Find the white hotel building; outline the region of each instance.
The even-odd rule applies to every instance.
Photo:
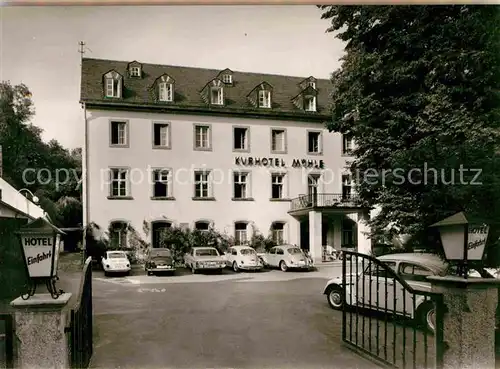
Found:
[[[123,226],[128,223],[155,247],[158,229],[174,225],[202,229],[210,226],[234,236],[239,244],[249,239],[254,231],[273,236],[278,242],[296,244],[309,251],[317,261],[321,261],[324,246],[357,248],[359,252],[368,252],[371,247],[365,223],[369,211],[355,205],[347,165],[352,142],[338,133],[329,133],[324,124],[330,119],[328,107],[331,85],[330,80],[217,70],[83,58],[82,71],[81,102],[85,108],[86,130],[86,148],[85,153],[88,178],[84,199],[86,205],[85,222],[93,222],[106,229],[111,225],[117,230],[116,235],[126,242]],[[142,230],[145,222],[149,227],[149,233]]]

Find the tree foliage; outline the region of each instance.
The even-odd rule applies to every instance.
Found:
[[[26,188],[32,191],[40,200],[40,204],[56,224],[62,226],[77,226],[81,218],[75,214],[80,206],[81,150],[77,149],[70,151],[61,146],[57,140],[51,140],[47,143],[41,138],[42,130],[29,122],[35,113],[30,90],[23,84],[12,86],[9,81],[0,82],[0,142],[2,146],[3,164],[3,177],[17,189]],[[67,199],[57,204],[60,198]],[[63,209],[66,204],[71,208]]]
[[[351,168],[361,204],[368,206],[380,206],[381,212],[371,221],[372,235],[406,233],[413,235],[424,235],[429,225],[459,211],[465,211],[474,220],[489,223],[492,227],[492,239],[496,239],[500,218],[499,184],[500,166],[498,151],[499,144],[500,30],[500,8],[493,6],[456,5],[452,6],[321,6],[323,19],[329,19],[332,25],[326,32],[334,32],[336,37],[347,42],[341,68],[332,74],[332,121],[327,124],[330,131],[337,131],[352,137],[357,143]]]

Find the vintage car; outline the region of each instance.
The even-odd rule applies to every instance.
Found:
[[[261,270],[263,267],[263,265],[255,250],[251,247],[247,246],[234,246],[229,248],[225,255],[226,261],[226,265],[232,268],[236,273],[240,270]]]
[[[166,273],[174,274],[176,269],[175,268],[174,261],[170,250],[166,248],[153,248],[149,253],[145,263],[145,270],[148,275],[151,275],[159,272]]]
[[[345,300],[347,304],[360,306],[366,309],[382,311],[386,309],[399,315],[404,315],[416,320],[432,332],[435,327],[435,316],[434,305],[422,295],[416,295],[415,304],[413,304],[414,295],[384,269],[366,259],[364,259],[365,269],[360,262],[355,267],[355,262],[347,264],[348,268],[352,265],[352,270],[347,270],[346,279],[347,284]],[[431,284],[427,280],[427,276],[442,276],[449,273],[448,265],[436,255],[423,253],[398,253],[382,255],[376,259],[391,269],[394,273],[400,277],[411,287],[416,290],[431,291]],[[323,291],[331,308],[339,310],[343,308],[343,300],[342,275],[328,281]],[[358,274],[353,270],[358,268]],[[403,299],[403,293],[408,294]],[[402,301],[407,301],[403,306]]]
[[[102,267],[106,276],[112,273],[125,273],[129,274],[131,270],[131,265],[126,252],[117,250],[115,251],[106,251],[105,255],[103,256],[101,261]]]
[[[191,269],[193,274],[200,270],[206,271],[211,270],[218,271],[220,274],[226,266],[226,260],[221,256],[216,248],[210,247],[193,247],[190,252],[184,255],[184,262],[186,267]]]
[[[309,270],[314,267],[312,261],[299,247],[292,245],[280,245],[272,248],[267,252],[261,255],[262,259],[267,267],[279,267],[284,272],[290,269],[305,269]]]

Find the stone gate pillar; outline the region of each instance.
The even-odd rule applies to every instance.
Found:
[[[495,331],[499,281],[495,279],[472,278],[466,279],[452,276],[444,277],[428,277],[432,284],[432,292],[442,293],[445,307],[443,326],[443,349],[442,365],[436,365],[444,369],[495,369]]]
[[[50,294],[35,294],[27,300],[24,300],[20,297],[12,301],[11,304],[15,309],[15,333],[18,339],[17,349],[18,365],[18,369],[36,369],[41,368],[66,369],[70,367],[68,341],[65,333],[66,319],[66,311],[63,310],[71,297],[72,293],[64,293],[57,299],[53,299]]]

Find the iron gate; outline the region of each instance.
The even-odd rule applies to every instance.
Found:
[[[13,316],[10,314],[0,314],[0,368],[8,368],[6,369],[14,368],[14,339],[13,320]]]
[[[80,288],[76,305],[70,312],[70,325],[65,329],[69,334],[69,344],[71,363],[71,368],[88,368],[93,352],[93,319],[92,296],[92,258],[88,257],[84,265],[82,279],[80,284]]]
[[[342,336],[343,342],[360,353],[368,356],[383,365],[396,368],[411,368],[415,369],[442,368],[443,348],[443,321],[444,307],[442,295],[423,289],[425,285],[417,286],[418,282],[411,286],[388,265],[371,256],[350,251],[344,251],[342,265],[343,297]],[[421,274],[421,280],[425,281],[425,276]]]

